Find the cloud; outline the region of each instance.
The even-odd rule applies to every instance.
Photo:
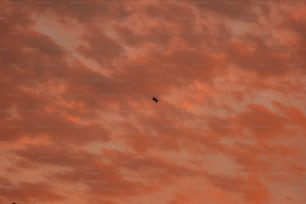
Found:
[[[0,23],[3,33],[0,38],[0,113],[2,120],[0,124],[0,163],[4,168],[0,170],[0,191],[3,203],[12,201],[50,203],[174,203],[185,202],[204,203],[285,203],[291,200],[301,203],[305,200],[301,192],[306,186],[296,178],[304,176],[306,111],[305,107],[304,34],[305,8],[296,2],[274,0],[269,2],[181,1],[156,2],[148,0],[131,2],[119,1],[104,2],[98,1],[85,1],[67,2],[3,1],[3,13],[0,17]],[[153,95],[161,99],[157,105],[151,101]],[[288,195],[281,195],[288,188]]]
[[[0,190],[1,194],[6,196],[5,197],[7,202],[18,200],[25,202],[38,202],[59,201],[65,198],[64,197],[64,196],[55,191],[54,187],[53,186],[43,182],[32,183],[26,182],[20,182],[16,185],[7,182],[3,184],[0,188]]]

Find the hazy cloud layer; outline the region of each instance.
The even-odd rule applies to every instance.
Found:
[[[1,94],[0,107],[0,204],[16,201],[22,203],[57,203],[61,204],[106,203],[160,204],[199,203],[232,204],[246,203],[255,204],[298,204],[306,202],[304,191],[306,187],[306,88],[305,56],[306,52],[306,1],[273,0],[268,2],[252,0],[242,1],[227,1],[223,0],[115,1],[84,0],[80,1],[21,1],[5,0],[0,3],[2,10],[0,17],[0,90]],[[159,97],[160,102],[156,104],[151,99],[153,95]]]

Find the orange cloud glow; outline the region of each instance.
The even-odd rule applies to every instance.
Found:
[[[3,0],[0,4],[0,95],[0,204],[7,204],[15,201],[21,204],[82,204],[86,203],[107,204],[245,204],[306,204],[306,95],[306,1],[274,0],[267,1],[247,0],[242,1],[210,0],[175,0],[155,1],[151,0],[115,1],[86,0],[70,1],[23,1]],[[159,98],[158,104],[151,101],[153,95]]]

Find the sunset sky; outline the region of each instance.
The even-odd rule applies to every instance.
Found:
[[[260,204],[302,204],[306,202],[306,0],[103,0],[0,0],[0,204],[9,204],[14,201],[20,204]],[[160,98],[158,103],[152,102],[152,95]]]

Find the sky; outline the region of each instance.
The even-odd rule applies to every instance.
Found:
[[[15,201],[21,204],[188,204],[297,204],[306,203],[306,61],[306,0],[229,0],[118,0],[114,1],[88,0],[65,1],[59,0],[1,0],[0,5],[0,94],[0,204],[6,204]],[[160,98],[158,103],[152,102],[152,95]]]

